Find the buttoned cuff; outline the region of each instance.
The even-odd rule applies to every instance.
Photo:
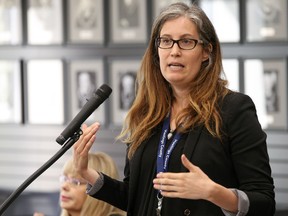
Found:
[[[232,193],[233,191],[236,196],[237,196],[238,200],[238,211],[237,213],[233,213],[225,210],[223,208],[222,210],[225,216],[245,216],[248,212],[250,204],[250,202],[248,196],[243,191],[235,189],[231,189]]]
[[[86,189],[86,193],[91,196],[99,191],[102,187],[104,183],[104,177],[102,173],[100,172],[98,172],[99,176],[100,176],[96,181],[94,184],[95,185],[87,184]]]

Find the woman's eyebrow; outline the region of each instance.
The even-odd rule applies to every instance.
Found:
[[[185,34],[183,34],[179,37],[182,38],[187,37],[191,38],[195,38],[196,37],[191,34],[187,33]],[[168,34],[163,34],[161,35],[160,33],[160,37],[167,37],[172,38],[172,35]]]

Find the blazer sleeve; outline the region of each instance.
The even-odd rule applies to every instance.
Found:
[[[249,198],[250,204],[249,210],[247,215],[258,215],[267,216],[274,215],[275,209],[275,198],[273,178],[271,176],[271,168],[269,162],[269,158],[267,150],[266,135],[262,129],[257,116],[255,105],[249,96],[239,93],[232,93],[226,96],[222,109],[223,117],[223,122],[225,129],[227,132],[231,158],[239,186],[239,189],[245,192]]]
[[[127,211],[128,203],[128,199],[130,171],[129,159],[128,159],[126,155],[126,160],[124,172],[125,177],[123,181],[120,181],[112,178],[102,173],[104,178],[103,177],[104,182],[102,187],[94,194],[90,195],[95,198],[106,202],[122,210]]]

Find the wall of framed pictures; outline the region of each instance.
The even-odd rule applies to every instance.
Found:
[[[148,42],[152,21],[161,9],[176,0],[128,0],[51,0],[47,1],[33,0],[1,0],[0,5],[0,160],[0,187],[15,188],[23,181],[60,147],[55,141],[57,136],[79,111],[91,93],[91,89],[99,87],[103,82],[108,84],[113,88],[112,96],[93,113],[86,121],[91,122],[97,119],[101,122],[102,127],[95,150],[104,151],[112,155],[118,165],[121,175],[124,163],[125,147],[119,143],[114,141],[133,98],[127,87],[132,83]],[[279,208],[287,208],[288,192],[288,142],[288,87],[288,20],[287,16],[288,4],[286,0],[181,0],[189,4],[195,3],[201,6],[214,25],[222,44],[224,73],[229,82],[229,88],[248,94],[254,100],[262,127],[267,132],[269,152],[275,185],[277,204]],[[66,156],[30,186],[28,190],[39,190],[40,185],[46,185],[45,190],[58,190],[57,173],[61,173],[61,165],[72,152],[68,152]],[[25,158],[32,158],[32,162],[27,162]]]

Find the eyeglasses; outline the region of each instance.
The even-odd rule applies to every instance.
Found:
[[[201,44],[203,44],[203,42],[204,41],[190,38],[183,38],[178,40],[174,40],[170,38],[162,37],[160,37],[156,39],[156,44],[159,48],[164,49],[169,49],[173,47],[176,42],[178,46],[180,49],[187,50],[191,50],[195,48],[198,43]]]
[[[63,184],[65,182],[67,182],[74,186],[78,186],[88,183],[86,182],[76,178],[72,178],[65,175],[61,175],[59,178],[60,183]]]

